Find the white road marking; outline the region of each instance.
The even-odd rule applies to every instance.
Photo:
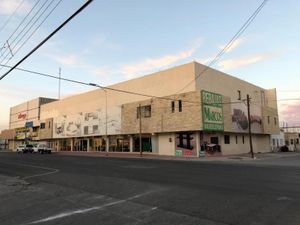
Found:
[[[91,207],[89,208],[73,210],[74,211],[69,211],[61,213],[48,217],[38,220],[28,223],[22,225],[28,225],[42,223],[55,220],[66,217],[72,216],[78,214],[82,214],[87,213],[89,212],[103,209],[107,207],[116,205],[124,203],[131,200],[139,198],[155,191],[150,191],[144,193],[127,198],[123,200],[119,200],[108,203],[98,206]],[[157,207],[154,207],[150,209],[151,211],[157,209]]]
[[[41,173],[29,176],[22,177],[20,178],[25,180],[30,178],[44,176],[52,174],[59,172],[59,170],[54,168],[45,167],[28,164],[16,163],[1,162],[1,163],[6,164],[22,166],[34,168],[46,170],[50,171],[49,172]]]

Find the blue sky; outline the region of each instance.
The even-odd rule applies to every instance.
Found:
[[[92,4],[28,59],[20,67],[52,74],[58,74],[58,68],[62,67],[62,76],[103,85],[108,85],[195,60],[201,63],[208,63],[236,32],[262,1],[258,0],[249,1],[245,0],[210,1],[206,0],[166,0],[162,1],[156,0],[149,1],[135,0],[117,0],[105,1],[95,0]],[[300,36],[299,22],[300,18],[300,1],[292,0],[283,1],[279,0],[269,0],[254,22],[228,52],[213,67],[240,78],[265,88],[278,88],[278,99],[300,97],[300,70],[299,66]],[[52,97],[57,97],[58,81],[50,79],[15,71],[0,82],[0,129],[8,127],[9,107],[39,96]],[[64,0],[24,47],[7,65],[12,65],[85,2]],[[37,0],[26,0],[22,6],[7,26],[0,33],[0,47],[4,44],[8,37],[35,2]],[[300,101],[285,101],[280,103],[280,110],[281,120],[289,120],[291,124],[300,123]],[[17,6],[20,0],[0,0],[0,27]],[[89,90],[88,87],[62,82],[62,95],[67,96]],[[0,74],[4,73],[7,69],[1,69]]]

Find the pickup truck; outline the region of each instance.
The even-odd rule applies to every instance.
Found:
[[[46,146],[48,145],[42,144],[38,144],[33,147],[33,152],[35,153],[39,153],[43,154],[46,153],[50,154],[52,153],[52,149],[48,147]]]

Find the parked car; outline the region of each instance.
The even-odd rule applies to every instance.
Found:
[[[282,152],[289,152],[289,150],[288,146],[285,145],[281,147],[280,150]]]
[[[23,153],[25,148],[25,145],[20,145],[16,148],[16,152],[19,153]]]
[[[26,144],[24,149],[23,152],[24,153],[33,153],[33,147],[35,147],[31,144]]]
[[[52,153],[52,149],[48,147],[46,146],[48,145],[42,144],[38,144],[33,147],[33,152],[35,153],[39,153],[43,154],[46,153],[50,154]]]

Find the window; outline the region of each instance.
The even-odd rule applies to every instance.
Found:
[[[145,106],[137,107],[137,118],[139,118],[140,113],[142,118],[148,117],[151,117],[151,105],[149,105]]]
[[[88,133],[89,127],[88,126],[84,126],[84,134],[87,135]]]
[[[236,134],[235,138],[236,140],[236,144],[238,144],[238,136]]]
[[[171,110],[173,114],[175,111],[175,101],[172,101],[171,104]]]
[[[224,135],[224,143],[226,144],[230,144],[230,135]]]
[[[48,126],[49,130],[51,127],[51,122],[49,121]]]
[[[274,124],[277,125],[277,119],[278,118],[274,117]]]
[[[93,133],[97,133],[98,131],[98,125],[93,125]]]
[[[299,138],[296,139],[296,144],[299,145]]]
[[[239,90],[237,90],[238,94],[238,100],[241,100],[241,91]]]
[[[292,145],[294,144],[294,140],[292,139],[290,139],[291,146]]]
[[[183,148],[191,150],[194,148],[192,142],[192,141],[194,138],[192,137],[192,133],[178,133],[177,138],[177,147]]]
[[[182,112],[182,100],[179,100],[178,103],[179,104],[178,107],[179,108],[179,112]]]
[[[40,123],[40,129],[45,129],[45,123]]]
[[[268,123],[269,125],[270,123],[270,116],[267,117]]]
[[[245,143],[245,139],[243,134],[242,136],[242,141],[243,145]]]
[[[273,146],[275,146],[275,139],[273,138],[272,140],[273,144],[272,142]]]

